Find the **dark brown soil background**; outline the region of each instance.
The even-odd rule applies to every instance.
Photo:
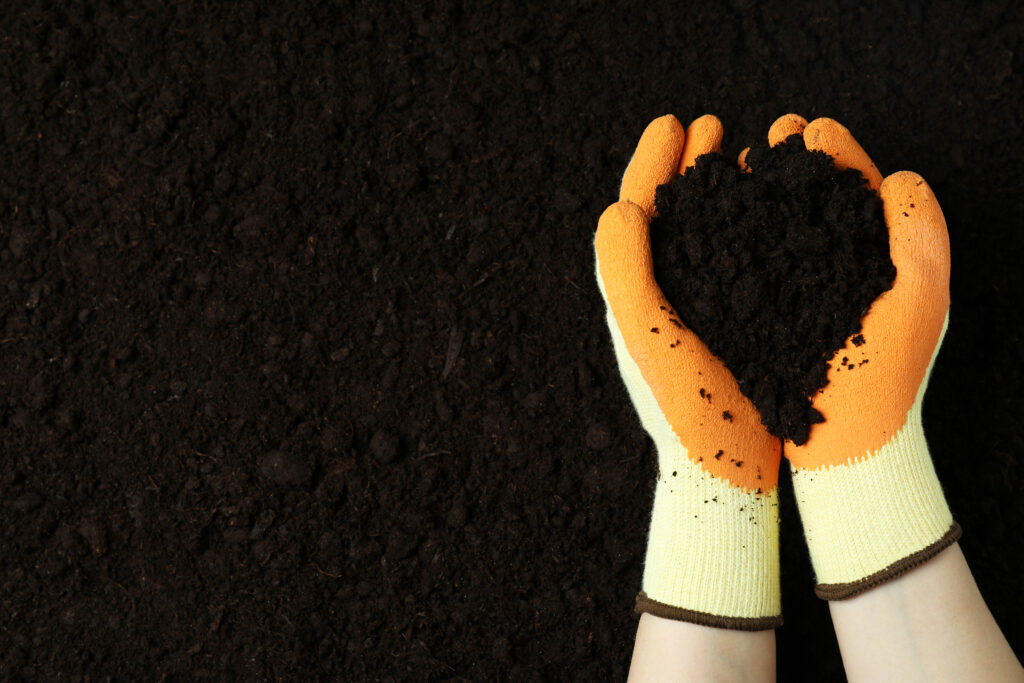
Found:
[[[927,436],[980,587],[1017,652],[1024,644],[1022,412],[1022,97],[1024,7],[1009,2],[913,4],[894,13],[790,2],[781,10],[715,0],[681,8],[657,1],[634,13],[590,2],[555,12],[548,5],[371,9],[324,3],[268,3],[273,9],[185,3],[6,3],[0,15],[0,273],[0,558],[0,667],[7,680],[622,680],[629,664],[654,473],[653,452],[618,376],[593,271],[592,235],[645,125],[660,114],[721,116],[732,156],[785,112],[833,116],[851,128],[882,170],[916,169],[934,186],[949,223],[953,251],[952,318],[924,408]],[[825,603],[817,600],[787,477],[783,479],[784,625],[778,633],[780,675],[834,680],[841,666]]]

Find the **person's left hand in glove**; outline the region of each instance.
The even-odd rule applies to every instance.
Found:
[[[602,214],[595,239],[597,280],[607,307],[607,319],[620,371],[635,408],[658,450],[659,467],[641,591],[636,600],[636,611],[664,619],[710,627],[746,631],[769,630],[781,624],[778,542],[777,481],[781,443],[767,432],[755,407],[741,392],[731,372],[679,318],[655,281],[649,235],[656,187],[670,182],[703,154],[720,151],[722,128],[717,118],[704,115],[686,129],[670,114],[649,124],[624,175],[619,200]]]

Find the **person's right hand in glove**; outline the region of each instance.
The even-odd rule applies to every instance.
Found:
[[[960,528],[954,523],[933,467],[921,425],[921,406],[928,379],[946,329],[949,308],[950,248],[944,217],[930,188],[918,174],[900,171],[884,179],[847,129],[830,119],[819,119],[809,124],[794,114],[775,121],[768,138],[773,145],[795,133],[802,133],[806,148],[828,153],[839,167],[859,170],[870,188],[879,192],[890,237],[890,255],[897,272],[892,288],[880,295],[863,318],[861,332],[851,338],[831,363],[827,383],[811,400],[826,420],[813,426],[805,445],[784,444],[784,453],[792,465],[794,487],[818,584],[816,592],[825,599],[846,599],[882,583],[931,558],[959,538]]]
[[[807,148],[830,154],[838,168],[855,168],[880,195],[889,232],[890,255],[897,272],[893,286],[874,302],[863,319],[861,332],[851,337],[834,358],[847,358],[845,365],[833,360],[824,386],[811,402],[826,420],[812,427],[806,444],[783,443],[783,454],[790,462],[795,493],[817,582],[816,593],[829,601],[849,680],[880,680],[1023,680],[1024,672],[983,601],[956,542],[961,533],[950,512],[937,477],[922,427],[921,408],[928,380],[949,321],[950,244],[944,217],[930,186],[916,173],[898,172],[884,178],[847,129],[831,119],[805,120],[793,114],[777,119],[768,136],[772,145],[800,133]]]

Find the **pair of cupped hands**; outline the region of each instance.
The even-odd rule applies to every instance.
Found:
[[[796,468],[811,469],[856,462],[881,448],[905,423],[944,335],[949,305],[950,248],[944,216],[928,184],[916,173],[901,171],[884,178],[848,130],[832,119],[820,118],[811,122],[791,113],[774,122],[767,137],[773,146],[798,133],[808,149],[827,153],[839,169],[855,168],[880,196],[889,233],[890,255],[898,274],[891,289],[876,298],[862,322],[862,343],[849,340],[838,355],[871,360],[853,372],[840,373],[833,363],[826,386],[811,399],[826,421],[813,426],[806,444],[783,443],[767,432],[754,405],[742,394],[733,375],[694,333],[672,321],[674,311],[655,281],[649,235],[656,189],[695,164],[697,156],[721,152],[723,126],[715,116],[701,116],[685,128],[671,114],[654,120],[645,130],[622,180],[619,199],[602,214],[595,239],[597,279],[608,308],[608,322],[627,389],[645,425],[658,424],[671,429],[660,436],[678,438],[690,458],[712,475],[750,492],[775,488],[782,451]],[[671,346],[651,328],[671,328],[679,343]],[[743,456],[743,467],[736,466],[736,458],[714,457],[722,450]],[[737,162],[744,169],[745,149]],[[731,413],[732,420],[722,420],[723,411]]]

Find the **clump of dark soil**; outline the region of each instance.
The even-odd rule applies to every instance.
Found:
[[[888,236],[880,199],[856,170],[837,171],[830,156],[806,149],[798,135],[771,149],[766,143],[751,148],[747,158],[750,174],[718,154],[704,155],[689,172],[657,190],[657,216],[650,227],[656,279],[681,318],[730,369],[742,390],[760,411],[763,423],[772,434],[800,445],[807,441],[811,425],[825,420],[809,399],[826,384],[829,362],[850,336],[857,333],[872,302],[892,285],[896,272],[889,255]]]

